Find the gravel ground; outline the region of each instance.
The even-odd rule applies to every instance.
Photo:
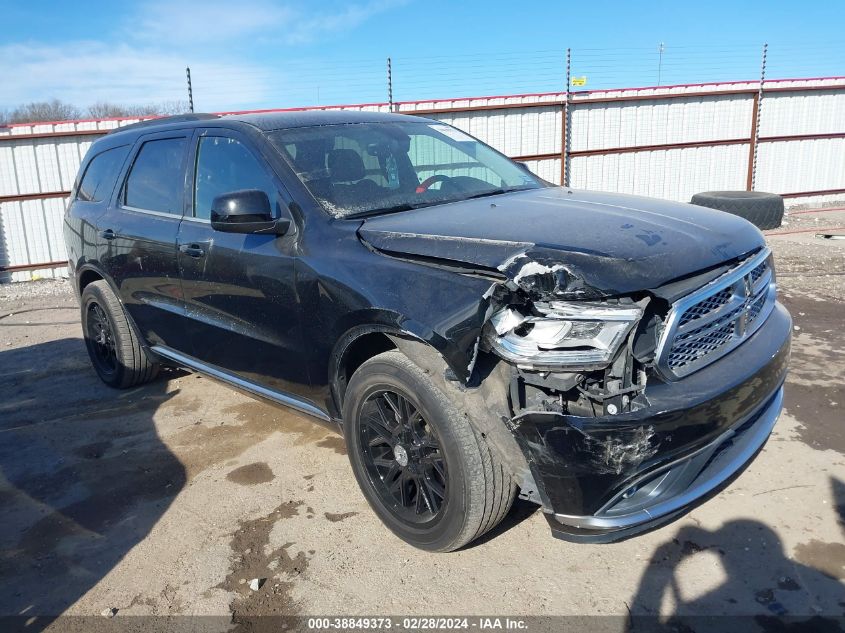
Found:
[[[0,284],[0,304],[13,308],[17,305],[24,305],[31,301],[54,297],[66,299],[72,290],[67,279],[44,279],[44,280],[22,283]]]
[[[421,553],[403,544],[379,524],[355,485],[340,437],[332,430],[291,412],[246,397],[208,379],[172,370],[151,384],[119,393],[101,385],[91,368],[81,338],[78,309],[67,282],[48,281],[0,287],[0,616],[35,618],[27,629],[68,630],[81,621],[55,615],[93,616],[97,622],[160,624],[164,620],[137,620],[126,616],[209,615],[208,630],[251,630],[253,614],[615,615],[605,630],[634,630],[637,615],[754,615],[762,630],[793,631],[765,618],[786,615],[813,619],[820,628],[839,625],[821,620],[845,613],[845,432],[841,408],[845,403],[844,244],[815,238],[811,232],[768,237],[776,255],[782,298],[795,319],[794,349],[785,410],[770,442],[749,469],[722,494],[667,527],[622,543],[599,546],[576,545],[554,540],[536,507],[518,502],[502,526],[473,546],[448,556]],[[782,231],[816,227],[814,219],[796,216]],[[694,630],[729,630],[722,619]],[[531,630],[561,628],[549,619]],[[253,577],[268,579],[257,590],[248,586]],[[825,214],[821,222],[834,227],[832,214]]]
[[[845,207],[837,207],[836,210],[826,210],[820,213],[809,213],[805,211],[792,212],[787,218],[785,225],[775,231],[769,231],[767,236],[776,258],[779,286],[785,291],[794,291],[823,300],[832,299],[845,302],[845,239],[821,239],[816,234],[835,234],[845,236]]]

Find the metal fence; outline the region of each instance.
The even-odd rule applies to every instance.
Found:
[[[525,164],[544,179],[574,187],[637,194],[684,201],[700,190],[757,190],[777,192],[794,202],[822,203],[845,198],[845,77],[688,84],[656,87],[553,92],[515,95],[325,106],[300,109],[342,109],[392,111],[419,115],[449,123],[468,132]],[[137,118],[14,125],[0,130],[0,274],[13,281],[66,274],[65,255],[61,232],[62,214],[81,159],[94,139]]]

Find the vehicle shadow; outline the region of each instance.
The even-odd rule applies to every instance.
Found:
[[[771,527],[752,519],[737,519],[713,531],[690,525],[681,527],[674,538],[658,547],[651,558],[630,607],[627,631],[640,633],[654,631],[758,631],[766,633],[791,633],[800,631],[837,632],[845,630],[845,586],[837,579],[820,570],[787,557],[781,539]],[[688,584],[691,577],[707,588],[703,591]],[[695,566],[695,570],[686,569],[682,574],[678,568],[688,565]],[[707,570],[699,576],[698,570]]]
[[[186,470],[157,435],[153,417],[157,409],[177,392],[166,393],[167,381],[162,378],[138,388],[118,392],[103,385],[92,370],[81,338],[67,338],[0,351],[0,562],[0,630],[41,631],[91,589],[137,544],[143,541],[186,483]]]

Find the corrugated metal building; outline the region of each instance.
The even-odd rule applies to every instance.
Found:
[[[798,201],[822,202],[845,197],[845,77],[766,81],[761,100],[758,82],[707,84],[611,90],[451,99],[393,104],[396,111],[422,115],[454,125],[528,165],[536,174],[558,184],[566,180],[573,187],[646,195],[684,201],[697,191],[751,188],[776,192]],[[93,140],[107,131],[138,119],[116,119],[20,125],[0,129],[0,273],[13,281],[66,273],[61,263],[65,256],[61,233],[62,215],[79,163]],[[324,107],[320,109],[390,110],[387,103]],[[759,132],[753,134],[759,116]]]

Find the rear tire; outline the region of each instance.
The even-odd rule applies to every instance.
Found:
[[[781,225],[784,213],[784,205],[783,198],[776,194],[760,192],[736,191],[713,191],[693,195],[691,203],[697,205],[724,211],[744,218],[762,230],[777,228]]]
[[[422,550],[442,552],[453,551],[476,539],[499,523],[511,507],[516,489],[510,474],[487,443],[485,436],[473,428],[468,418],[435,385],[426,373],[399,351],[393,350],[375,356],[361,365],[350,380],[343,405],[344,433],[352,469],[365,497],[384,524],[404,541]]]
[[[158,363],[152,361],[141,344],[140,339],[129,322],[117,297],[105,281],[99,280],[87,285],[81,295],[81,315],[83,334],[90,359],[95,370],[102,381],[111,387],[123,389],[149,382],[157,376],[159,369]]]

